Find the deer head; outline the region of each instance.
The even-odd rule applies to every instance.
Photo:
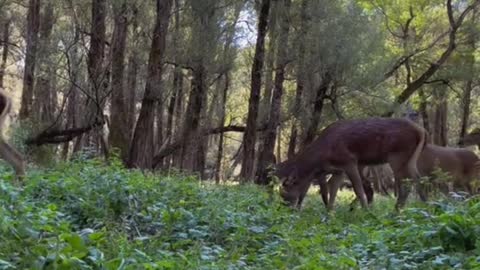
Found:
[[[25,173],[25,162],[23,156],[15,149],[6,142],[3,136],[3,133],[0,132],[0,157],[3,159],[13,167],[15,171],[17,180],[22,181],[24,177]],[[0,89],[0,128],[4,128],[4,124],[6,119],[6,117],[10,110],[11,106],[11,101],[6,92]]]
[[[460,138],[459,143],[459,145],[463,146],[467,146],[476,145],[480,148],[480,128],[475,128],[473,131],[467,134],[462,138]]]

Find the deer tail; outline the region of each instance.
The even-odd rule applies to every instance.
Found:
[[[420,139],[413,154],[408,162],[408,166],[410,173],[414,174],[415,177],[420,177],[420,175],[417,166],[417,162],[419,158],[427,143],[428,138],[428,134],[425,130],[425,129],[415,124],[414,125],[420,134]]]

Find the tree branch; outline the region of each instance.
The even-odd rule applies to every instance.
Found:
[[[85,127],[62,130],[54,130],[48,131],[48,129],[42,132],[38,135],[32,138],[29,138],[25,141],[26,145],[33,146],[31,145],[40,146],[46,144],[57,144],[61,143],[68,142],[81,135],[95,128],[103,126],[105,122],[97,121]]]
[[[155,156],[153,160],[153,168],[156,168],[159,163],[166,157],[173,154],[183,145],[185,138],[181,138],[169,144],[164,146]],[[229,125],[231,126],[226,126],[222,127],[212,128],[205,130],[201,133],[201,137],[206,136],[230,132],[245,132],[246,128],[245,126]],[[267,129],[267,125],[261,125],[263,126],[257,127],[257,131],[263,131]]]
[[[396,98],[394,103],[392,107],[388,112],[383,115],[386,117],[392,116],[396,108],[400,105],[407,101],[412,94],[424,84],[431,76],[435,74],[438,69],[443,65],[450,56],[456,47],[456,34],[458,29],[462,25],[463,21],[470,11],[480,4],[480,0],[476,0],[473,4],[467,7],[461,14],[456,22],[453,17],[453,11],[451,5],[451,0],[447,0],[447,10],[451,27],[449,34],[449,41],[448,46],[437,61],[430,64],[429,68],[419,77],[405,88]]]

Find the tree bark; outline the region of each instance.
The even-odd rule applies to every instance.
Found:
[[[305,136],[302,143],[302,148],[303,148],[310,144],[314,139],[317,133],[318,128],[320,123],[322,113],[326,94],[331,84],[332,80],[332,76],[327,72],[323,77],[322,81],[317,90],[316,96],[314,102],[312,117],[309,125],[305,133]]]
[[[269,14],[269,20],[267,28],[268,34],[268,44],[266,44],[267,49],[265,53],[265,67],[263,73],[265,76],[265,81],[263,89],[263,93],[260,98],[260,103],[259,114],[257,124],[262,123],[267,123],[271,104],[274,85],[275,56],[277,48],[278,34],[278,14],[279,6],[277,1],[272,1]]]
[[[29,0],[27,16],[27,26],[26,49],[25,66],[23,80],[23,88],[20,112],[19,116],[20,120],[24,120],[30,117],[33,103],[34,91],[34,85],[36,61],[38,42],[38,36],[40,24],[40,0]]]
[[[39,34],[37,58],[37,66],[39,67],[37,75],[33,105],[34,118],[36,119],[37,128],[46,124],[51,124],[54,120],[55,111],[54,96],[55,91],[53,85],[53,80],[55,76],[55,72],[50,55],[53,53],[51,43],[51,36],[54,24],[54,7],[52,2],[48,2],[45,6],[41,18],[41,24],[39,30]]]
[[[473,10],[472,15],[471,22],[469,22],[469,27],[467,37],[467,46],[468,46],[466,58],[467,78],[465,84],[461,102],[462,117],[461,122],[459,138],[461,142],[466,135],[469,126],[469,122],[471,107],[471,100],[472,92],[474,84],[475,68],[475,58],[474,54],[476,50],[476,44],[477,40],[476,35],[476,26],[477,22],[476,17],[477,13],[477,9]]]
[[[169,19],[173,0],[157,0],[157,14],[151,49],[149,57],[148,68],[148,75],[142,105],[131,144],[128,165],[130,167],[136,167],[146,169],[152,169],[154,145],[154,132],[155,110],[161,95],[159,84],[160,86],[163,71],[162,64],[166,46],[166,36],[168,32]]]
[[[244,135],[243,142],[243,156],[241,174],[241,178],[244,180],[252,180],[254,176],[255,149],[257,138],[256,130],[260,97],[260,93],[262,84],[262,75],[264,62],[265,46],[265,37],[267,32],[269,11],[271,2],[270,0],[262,0],[259,17],[257,36],[254,60],[252,65],[251,78],[251,87],[249,101],[249,108],[247,118],[247,129]]]
[[[131,142],[135,128],[136,113],[137,97],[137,83],[138,69],[139,65],[138,62],[138,58],[140,53],[137,48],[138,43],[137,40],[141,37],[137,30],[138,24],[138,11],[135,5],[132,9],[133,15],[131,21],[132,36],[131,40],[136,41],[132,45],[128,61],[127,80],[126,102],[127,118],[126,124],[127,128],[127,140],[129,145]]]
[[[277,134],[277,129],[280,123],[281,105],[283,93],[284,92],[283,85],[285,78],[285,73],[288,60],[288,45],[290,22],[289,9],[290,11],[291,0],[282,0],[283,5],[282,7],[283,13],[280,27],[279,42],[283,46],[278,46],[276,59],[277,61],[277,65],[275,71],[274,90],[267,128],[258,162],[256,182],[258,184],[265,185],[269,184],[269,180],[267,167],[273,164],[275,160],[274,155],[274,151]]]
[[[128,136],[129,128],[125,120],[128,119],[128,113],[126,105],[125,92],[125,82],[124,78],[126,46],[128,27],[128,9],[127,2],[123,1],[119,10],[115,10],[113,39],[112,42],[111,64],[112,74],[112,81],[111,85],[112,89],[110,125],[109,144],[113,147],[120,149],[120,156],[125,162],[128,155],[129,140]]]
[[[447,129],[447,112],[448,108],[447,103],[448,96],[446,90],[446,86],[437,87],[434,91],[435,109],[434,123],[434,127],[433,140],[434,144],[442,146],[446,146],[448,142]]]
[[[308,22],[309,20],[307,11],[308,7],[308,0],[303,0],[301,4],[301,9],[300,13],[301,19],[298,54],[297,75],[296,73],[297,81],[296,92],[293,110],[294,117],[291,129],[287,155],[289,159],[293,157],[296,151],[297,140],[298,134],[298,127],[300,115],[302,110],[301,106],[303,93],[305,84],[305,72],[306,38],[308,31]]]
[[[3,40],[2,46],[2,50],[0,66],[0,88],[4,88],[4,80],[9,52],[10,31],[10,27],[11,21],[12,20],[8,19],[1,25],[3,26],[2,33],[2,42]]]
[[[181,108],[177,108],[177,106],[181,106],[181,99],[183,99],[182,93],[183,91],[183,75],[181,67],[175,66],[173,74],[173,90],[170,99],[167,112],[168,112],[167,118],[166,131],[166,139],[170,140],[178,130],[177,128],[181,118]],[[180,49],[179,51],[181,33],[180,16],[180,0],[174,0],[174,17],[175,21],[172,44],[173,46],[175,62],[178,63],[180,62]],[[168,166],[172,163],[173,159],[169,157],[166,162]]]
[[[102,97],[104,88],[106,85],[106,79],[107,75],[104,66],[106,35],[106,26],[105,22],[106,16],[106,0],[92,0],[91,11],[91,26],[90,45],[88,53],[87,68],[88,80],[89,84],[88,89],[88,95],[84,107],[83,125],[90,125],[95,122],[105,122],[103,118],[103,102]],[[85,144],[99,148],[98,139],[103,137],[102,130],[97,129],[95,134],[83,134],[78,137],[74,149],[78,150],[82,149]],[[106,156],[107,154],[106,144],[103,149]]]

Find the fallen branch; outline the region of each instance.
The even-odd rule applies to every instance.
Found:
[[[87,126],[79,128],[75,128],[63,130],[46,130],[42,132],[38,135],[32,138],[29,138],[25,141],[26,145],[33,146],[39,146],[47,144],[58,144],[68,142],[81,135],[88,132],[93,129],[103,126],[106,123],[103,121],[97,121]]]
[[[153,168],[156,168],[161,161],[166,157],[175,153],[185,142],[185,138],[181,138],[163,147],[162,148],[157,155],[154,156],[153,163]],[[245,132],[246,128],[245,126],[230,125],[228,126],[213,128],[205,130],[201,133],[201,137],[218,134],[229,132]],[[257,131],[262,131],[266,130],[266,125],[257,128]]]

